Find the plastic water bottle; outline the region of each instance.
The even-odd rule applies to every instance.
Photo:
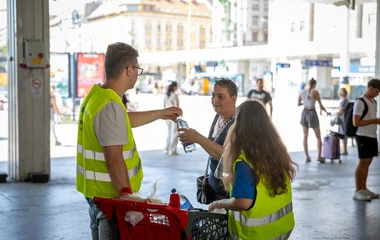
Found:
[[[181,205],[180,200],[180,196],[176,191],[175,189],[172,189],[169,202],[169,206],[176,208],[180,208]]]
[[[178,191],[174,188],[171,190],[172,194],[178,194],[180,197],[180,209],[183,210],[190,210],[194,209],[194,208],[190,202],[187,197],[177,192]]]
[[[180,116],[177,119],[177,129],[182,128],[189,129],[189,127],[186,121]],[[185,152],[188,153],[196,150],[196,147],[194,143],[189,143],[185,145],[183,145],[184,149]],[[181,134],[184,132],[180,132]]]

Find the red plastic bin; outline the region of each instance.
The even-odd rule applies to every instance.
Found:
[[[203,239],[207,240],[222,239],[228,239],[227,222],[227,215],[221,214],[214,214],[206,212],[190,211],[185,211],[171,206],[152,204],[127,200],[117,200],[94,197],[93,201],[103,212],[109,220],[115,212],[116,215],[117,225],[121,240],[188,240]],[[135,227],[125,220],[125,214],[130,211],[142,212],[144,218]]]

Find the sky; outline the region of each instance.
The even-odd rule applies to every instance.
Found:
[[[67,10],[78,9],[80,12],[80,8],[84,9],[84,4],[87,2],[92,2],[89,0],[50,0],[49,3],[49,7],[50,15],[59,15],[62,11]],[[5,10],[6,8],[6,2],[8,2],[4,0],[0,0],[0,29],[5,28],[6,26],[7,15]]]

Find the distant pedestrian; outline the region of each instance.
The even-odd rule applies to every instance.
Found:
[[[369,201],[373,198],[379,198],[379,194],[371,192],[366,185],[369,167],[374,157],[378,156],[377,127],[378,124],[380,124],[380,120],[377,116],[377,102],[373,99],[377,97],[380,91],[380,80],[376,79],[373,79],[368,82],[366,91],[361,98],[354,103],[353,118],[353,125],[357,127],[356,136],[357,145],[358,149],[359,163],[355,172],[356,191],[353,197],[354,199],[362,201]]]
[[[347,88],[340,88],[338,94],[340,98],[339,109],[337,114],[338,120],[338,124],[339,128],[338,132],[343,135],[345,135],[344,113],[344,110],[349,101],[347,97],[348,93],[346,89]],[[343,142],[343,151],[341,151],[341,155],[348,155],[347,148],[347,141],[348,137],[345,136],[342,140]]]
[[[56,122],[55,117],[56,115],[59,116],[60,120],[64,119],[58,107],[57,100],[58,97],[59,99],[58,93],[56,93],[56,89],[55,85],[51,85],[50,90],[50,102],[51,100],[50,107],[50,119],[51,131],[54,137],[55,141],[55,145],[58,146],[62,144],[58,141],[58,138],[56,132]]]
[[[174,155],[178,155],[177,151],[178,137],[178,133],[176,123],[170,120],[166,120],[167,125],[168,129],[168,133],[166,142],[166,146],[164,152],[165,154]],[[164,97],[164,108],[173,107],[179,107],[179,98],[176,92],[178,88],[178,83],[174,81],[168,86],[167,91]]]
[[[324,111],[329,115],[331,114],[326,110],[322,104],[319,92],[315,89],[317,82],[313,77],[309,82],[307,89],[301,92],[298,98],[298,106],[305,106],[302,112],[300,124],[302,125],[303,129],[303,144],[304,150],[306,157],[306,163],[311,161],[308,151],[308,134],[309,128],[313,129],[317,139],[318,157],[318,161],[324,164],[325,159],[321,157],[321,151],[322,145],[320,129],[318,114],[317,114],[315,106],[316,102],[318,101],[320,108]]]
[[[124,95],[123,93],[122,100],[122,101],[128,112],[136,111],[135,107],[133,105],[129,99],[129,97],[127,93],[125,93]]]
[[[269,115],[271,119],[272,117],[273,109],[272,98],[270,94],[271,93],[266,92],[264,89],[263,79],[257,79],[256,82],[256,87],[258,88],[250,90],[247,96],[248,99],[257,99],[263,102],[263,103],[266,108],[266,104],[269,104],[270,109],[270,113]]]

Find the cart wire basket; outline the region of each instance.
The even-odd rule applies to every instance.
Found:
[[[215,239],[228,240],[228,218],[227,214],[211,213],[198,209],[197,210],[188,212],[188,222],[186,232],[188,240],[217,240]]]

